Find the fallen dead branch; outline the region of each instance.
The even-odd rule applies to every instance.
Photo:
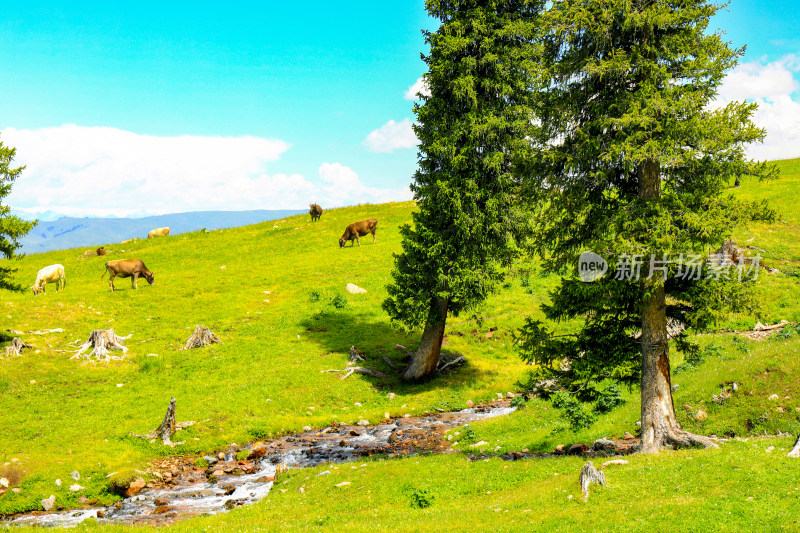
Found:
[[[383,356],[382,359],[392,370],[397,370],[397,368],[392,361],[388,356]]]
[[[220,338],[207,328],[201,325],[197,325],[196,328],[192,334],[187,340],[183,348],[183,350],[191,349],[206,346],[215,343],[221,343]]]
[[[25,333],[21,331],[9,329],[7,331],[13,334],[18,335],[42,335],[52,333],[60,333],[64,331],[62,328],[54,328],[56,329],[38,330],[33,331]]]
[[[602,470],[598,471],[592,462],[587,462],[582,467],[579,478],[579,482],[583,495],[584,501],[587,501],[589,496],[589,488],[592,483],[595,483],[603,486],[607,486],[604,474]]]
[[[24,342],[18,337],[13,337],[12,341],[10,346],[6,347],[6,356],[20,356],[22,349],[27,348],[32,348],[33,346],[29,344]]]
[[[92,357],[102,358],[105,361],[122,359],[122,356],[110,356],[109,349],[122,351],[124,355],[129,349],[121,344],[121,343],[131,337],[132,334],[122,337],[115,334],[113,329],[101,329],[92,331],[88,339],[80,346],[79,351],[70,359],[80,358],[84,358],[88,359]],[[89,354],[83,355],[89,348],[93,348]]]
[[[387,375],[379,371],[362,367],[351,367],[343,369],[333,369],[323,370],[320,372],[342,372],[346,373],[339,379],[345,379],[350,376],[354,373],[364,374],[379,378],[386,378]]]

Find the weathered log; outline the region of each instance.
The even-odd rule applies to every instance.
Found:
[[[122,357],[109,355],[109,349],[122,351],[124,355],[128,349],[120,343],[131,337],[131,335],[121,337],[115,334],[113,329],[93,330],[86,342],[82,345],[77,353],[70,358],[84,358],[88,359],[92,357],[102,358],[105,361],[122,359]],[[89,348],[93,348],[89,354],[83,355]]]
[[[793,448],[787,455],[789,457],[796,458],[800,457],[800,433],[796,442]]]
[[[165,445],[171,445],[171,438],[175,432],[175,414],[176,400],[172,396],[164,419],[155,431],[155,437],[160,439]]]
[[[187,340],[183,348],[184,350],[206,346],[215,343],[222,343],[218,336],[217,336],[207,328],[201,325],[197,325],[196,328],[192,334]]]
[[[382,358],[385,363],[393,370],[397,370],[397,368],[389,357],[385,356],[382,357]]]
[[[592,462],[587,462],[582,467],[579,478],[579,484],[583,493],[584,501],[587,501],[589,496],[589,488],[592,483],[595,483],[603,486],[607,486],[604,474],[601,470],[597,470]]]
[[[6,356],[20,356],[22,349],[27,348],[32,348],[32,345],[24,342],[18,337],[13,337],[12,341],[10,346],[6,347]]]

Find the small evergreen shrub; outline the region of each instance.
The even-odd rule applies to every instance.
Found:
[[[611,384],[600,393],[594,407],[594,411],[601,414],[608,413],[618,406],[624,403],[624,401],[621,396],[621,392],[616,384]]]
[[[573,395],[561,392],[553,395],[552,405],[562,411],[561,415],[569,424],[573,431],[577,431],[588,427],[595,422],[596,417],[593,413],[586,410],[578,399]]]

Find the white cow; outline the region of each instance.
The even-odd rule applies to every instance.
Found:
[[[170,232],[170,228],[168,227],[161,227],[163,228],[158,228],[151,230],[148,234],[148,239],[153,238],[160,236],[168,236]]]
[[[32,288],[34,295],[38,295],[39,291],[46,294],[45,287],[46,283],[55,283],[57,293],[59,289],[63,290],[66,282],[65,277],[65,270],[62,264],[55,264],[43,268],[38,271],[35,283],[31,288]]]

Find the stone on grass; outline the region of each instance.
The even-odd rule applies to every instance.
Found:
[[[74,471],[70,473],[70,477],[75,481],[79,481],[80,479],[80,475],[78,471]]]
[[[706,412],[702,410],[698,410],[695,416],[695,419],[702,422],[702,421],[706,420],[708,416]]]
[[[85,489],[84,488],[84,487],[78,484],[73,484],[69,486],[69,491],[72,492],[78,492]]]
[[[355,294],[365,293],[368,291],[365,289],[357,286],[357,285],[351,283],[347,283],[349,284],[346,284],[345,289],[348,293]]]
[[[769,396],[768,399],[772,401],[776,401],[779,400],[779,396],[777,394],[773,394]]]
[[[358,421],[356,425],[361,426],[367,426],[370,424],[368,420],[362,419]]]
[[[52,511],[55,506],[55,499],[56,499],[54,495],[50,495],[49,498],[42,500],[41,503],[42,507],[44,511]]]
[[[0,487],[7,488],[9,487],[10,483],[8,479],[4,477],[1,477],[0,480]]]

